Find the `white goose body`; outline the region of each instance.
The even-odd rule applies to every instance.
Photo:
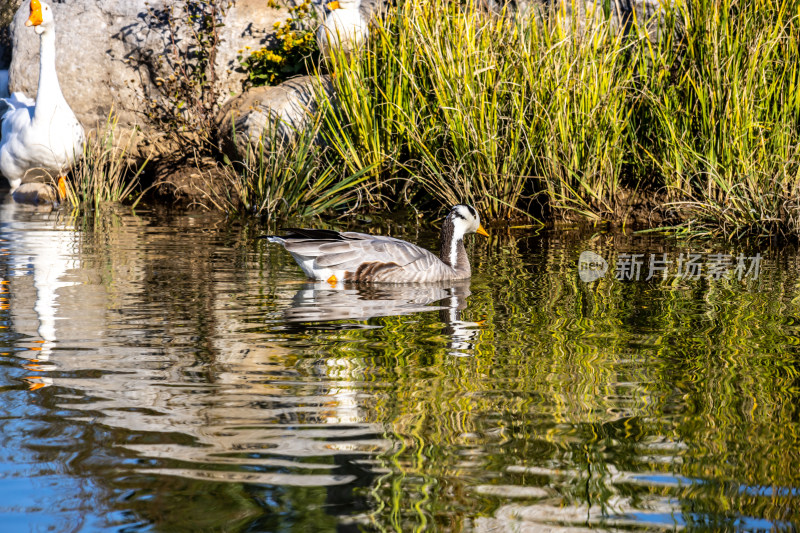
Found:
[[[40,37],[40,57],[38,90],[35,102],[21,93],[14,93],[6,102],[9,108],[3,116],[2,137],[0,144],[0,171],[9,181],[13,191],[24,181],[33,181],[43,178],[64,177],[82,153],[85,136],[83,128],[63,96],[58,80],[56,69],[55,31],[52,10],[49,5],[31,0],[31,15],[26,25],[33,26]]]
[[[470,205],[455,205],[443,223],[440,242],[442,251],[438,257],[424,248],[396,238],[352,232],[339,232],[328,230],[300,229],[287,229],[288,234],[282,237],[268,236],[269,241],[282,244],[310,279],[328,281],[397,283],[433,282],[466,279],[471,276],[471,269],[463,240],[465,235],[472,233],[488,235],[481,225],[478,213]]]
[[[316,35],[317,44],[323,56],[329,56],[331,49],[339,49],[346,53],[353,51],[365,40],[369,31],[369,25],[360,12],[360,0],[335,0],[326,4],[330,11],[318,29]]]

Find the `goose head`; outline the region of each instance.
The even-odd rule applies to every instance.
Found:
[[[477,233],[484,236],[490,236],[480,223],[480,217],[477,211],[471,206],[463,204],[454,205],[447,217],[446,217],[444,225],[452,226],[452,238],[455,240],[461,240],[466,234]]]
[[[454,269],[469,269],[468,261],[465,261],[463,239],[466,234],[477,233],[484,236],[488,236],[488,232],[481,226],[479,213],[471,206],[463,204],[454,205],[442,224],[440,243],[440,259]],[[459,253],[463,256],[460,261]]]
[[[51,7],[48,4],[40,2],[40,0],[30,0],[30,8],[31,12],[29,18],[25,23],[26,26],[33,26],[36,33],[40,35],[47,30],[52,28],[54,24],[54,19]]]
[[[360,6],[360,0],[334,0],[326,4],[329,10],[334,11],[338,9],[358,9]]]

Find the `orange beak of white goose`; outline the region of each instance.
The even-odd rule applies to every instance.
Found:
[[[340,5],[338,0],[334,0],[326,4],[329,10],[333,11],[337,9],[340,9]]]
[[[479,225],[478,229],[476,231],[477,234],[489,237],[489,236],[488,232],[484,229],[482,225]]]
[[[43,20],[42,10],[41,5],[39,0],[31,0],[30,5],[31,13],[28,20],[25,23],[26,26],[38,26],[42,24]]]

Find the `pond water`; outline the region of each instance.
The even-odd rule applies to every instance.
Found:
[[[800,255],[793,249],[676,241],[653,235],[590,233],[565,228],[472,238],[473,280],[452,286],[342,287],[307,283],[288,253],[255,237],[260,231],[202,214],[115,213],[77,222],[62,213],[34,213],[5,202],[0,209],[0,531],[373,531],[451,531],[726,530],[795,529],[800,523]],[[436,233],[411,226],[401,236],[435,248]],[[386,231],[392,227],[363,221],[350,227]],[[580,267],[579,256],[586,250],[597,254]]]

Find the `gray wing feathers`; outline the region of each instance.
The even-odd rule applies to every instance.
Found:
[[[286,240],[284,244],[287,251],[305,258],[315,258],[315,263],[321,267],[355,268],[360,264],[366,262],[392,262],[402,266],[411,263],[430,253],[423,249],[401,240],[385,238],[363,238],[370,236],[354,233],[343,233],[342,236],[350,238],[340,241],[327,241],[296,239]]]
[[[334,267],[346,270],[356,270],[360,264],[376,262],[383,263],[394,263],[400,266],[404,266],[417,260],[427,254],[425,250],[402,241],[376,240],[359,239],[358,240],[327,243],[318,247],[318,253],[314,254],[316,258],[315,264],[325,268],[330,268]]]
[[[358,256],[357,252],[351,250],[346,252],[334,253],[317,256],[315,264],[321,267],[329,268],[356,261],[361,263],[362,259]]]
[[[325,253],[321,248],[319,241],[295,240],[287,240],[284,244],[286,250],[293,254],[295,254],[307,258],[317,257]]]
[[[324,243],[318,246],[320,255],[329,254],[338,254],[351,252],[354,248],[351,242],[343,241],[338,241],[336,242],[330,242]]]
[[[312,270],[342,270],[354,273],[354,280],[371,281],[430,281],[453,278],[454,271],[436,256],[427,250],[402,240],[389,237],[375,236],[353,232],[343,232],[338,235],[341,240],[313,239],[293,236],[289,238],[269,238],[273,242],[283,244],[286,250],[292,254],[302,266],[304,261],[313,260],[313,265],[306,264],[304,270],[310,266]],[[314,277],[311,272],[305,271],[310,277]]]

